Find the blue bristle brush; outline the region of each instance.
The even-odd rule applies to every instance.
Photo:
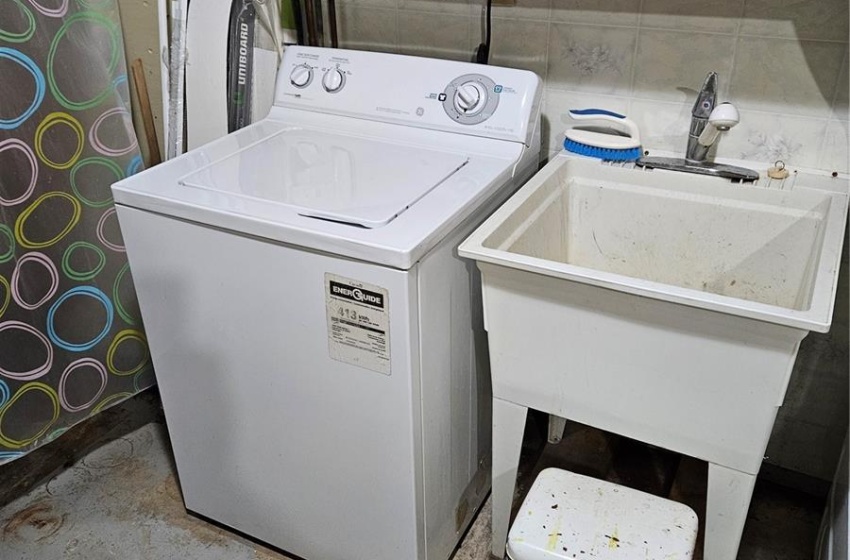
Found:
[[[592,121],[603,126],[590,130],[584,125],[580,128],[570,128],[565,133],[564,148],[568,151],[582,155],[610,161],[629,161],[638,159],[641,155],[640,135],[636,124],[624,115],[601,109],[569,110],[570,117],[578,121]]]

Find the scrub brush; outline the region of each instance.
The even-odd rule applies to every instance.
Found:
[[[564,147],[567,151],[604,160],[627,161],[638,159],[641,155],[639,131],[635,123],[623,115],[602,109],[569,110],[570,115],[574,120],[585,121],[590,121],[603,126],[588,127],[584,125],[580,128],[570,128],[565,133]]]

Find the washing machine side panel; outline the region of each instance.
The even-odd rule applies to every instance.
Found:
[[[492,393],[487,339],[482,312],[480,274],[475,262],[458,256],[456,248],[534,172],[537,152],[528,154],[522,175],[506,183],[459,226],[446,236],[419,264],[418,278],[420,357],[424,459],[423,478],[428,560],[442,560],[449,557],[471,522],[491,487]]]
[[[163,401],[187,508],[309,560],[408,560],[424,558],[423,516],[417,513],[422,500],[420,403],[418,393],[419,366],[415,271],[405,272],[313,253],[216,230],[119,205],[118,210]],[[325,283],[326,272],[388,290],[391,371],[389,375],[330,358]]]
[[[457,257],[456,246],[470,233],[468,225],[454,232],[421,262],[419,276],[422,408],[426,537],[429,560],[443,560],[449,557],[482,503],[490,488],[491,408],[492,399],[487,342],[483,324],[479,275],[475,264]]]

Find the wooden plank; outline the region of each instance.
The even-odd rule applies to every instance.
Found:
[[[131,67],[132,75],[138,98],[143,122],[146,140],[149,152],[149,161],[146,167],[150,167],[158,164],[162,161],[158,143],[155,125],[149,96],[145,78],[143,64],[141,59],[137,59],[132,62]]]

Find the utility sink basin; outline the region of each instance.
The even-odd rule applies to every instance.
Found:
[[[735,560],[755,480],[803,338],[811,331],[827,331],[830,327],[848,207],[848,180],[814,173],[794,173],[785,180],[736,185],[725,179],[660,170],[635,169],[559,154],[460,245],[459,255],[475,259],[481,272],[484,321],[488,336],[493,396],[492,553],[503,556],[526,412],[531,408],[701,459],[709,463],[704,555],[705,560]]]
[[[784,190],[755,185],[732,184],[729,180],[672,172],[631,169],[603,164],[595,160],[559,155],[461,246],[461,254],[475,259],[631,293],[822,332],[829,330],[847,211],[847,181],[839,179],[799,174],[786,180]]]

